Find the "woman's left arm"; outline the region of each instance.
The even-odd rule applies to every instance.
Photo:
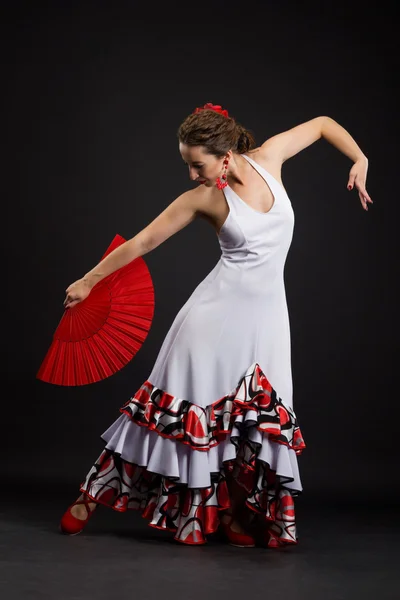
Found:
[[[272,137],[262,144],[261,149],[264,155],[274,161],[278,160],[282,163],[321,138],[325,139],[354,162],[350,172],[346,188],[350,190],[356,187],[363,208],[368,211],[368,202],[373,203],[366,189],[366,182],[368,166],[368,159],[350,134],[338,123],[328,116],[320,116]]]

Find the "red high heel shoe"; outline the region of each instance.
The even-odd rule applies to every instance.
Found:
[[[72,535],[76,535],[80,533],[85,527],[89,519],[93,513],[96,507],[90,510],[89,503],[94,501],[90,499],[85,495],[83,495],[83,498],[76,501],[70,506],[64,514],[60,522],[60,531],[65,534]],[[79,519],[71,514],[71,510],[74,506],[80,504],[84,504],[87,512],[87,515],[85,519]]]
[[[232,522],[235,520],[232,514],[227,514],[223,517],[230,517],[228,522],[219,521],[223,530],[231,545],[239,547],[255,547],[255,538],[248,534],[244,534],[236,532],[231,529]]]

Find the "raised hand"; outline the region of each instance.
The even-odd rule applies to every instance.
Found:
[[[368,166],[368,161],[361,159],[354,163],[350,171],[347,187],[348,190],[352,190],[354,186],[358,190],[358,194],[362,205],[364,209],[368,211],[368,203],[373,203],[366,189],[366,182]]]

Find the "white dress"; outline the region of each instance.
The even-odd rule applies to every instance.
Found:
[[[284,283],[284,266],[293,235],[294,215],[291,203],[282,185],[252,158],[242,155],[265,180],[274,196],[273,207],[266,213],[255,211],[228,186],[223,190],[230,212],[219,233],[221,256],[214,268],[196,288],[175,318],[165,338],[148,379],[121,409],[121,415],[101,436],[107,445],[81,485],[81,490],[96,501],[120,511],[139,508],[152,526],[175,531],[175,538],[183,543],[198,544],[206,542],[206,535],[217,530],[219,511],[229,506],[226,477],[228,470],[247,491],[247,506],[267,524],[267,544],[272,547],[297,542],[293,497],[302,492],[297,457],[305,446],[292,404],[292,386],[290,330]]]

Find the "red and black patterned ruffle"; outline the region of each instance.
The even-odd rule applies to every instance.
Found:
[[[285,404],[271,385],[258,364],[254,363],[248,370],[231,393],[204,408],[184,399],[177,398],[156,387],[147,380],[135,394],[120,410],[131,418],[136,423],[155,431],[161,436],[174,439],[189,445],[194,450],[207,451],[221,442],[232,433],[232,427],[240,422],[254,425],[262,432],[268,434],[272,441],[287,445],[298,454],[306,447],[293,409]]]
[[[251,442],[246,442],[240,446],[236,461],[224,464],[219,473],[213,475],[211,485],[207,488],[192,488],[166,477],[150,472],[144,467],[129,463],[108,449],[104,449],[79,489],[96,502],[110,507],[117,511],[140,510],[151,526],[160,529],[175,532],[175,540],[186,544],[197,545],[206,543],[206,536],[215,532],[219,524],[219,511],[229,508],[230,503],[226,479],[227,470],[230,471],[240,485],[247,490],[247,506],[264,526],[263,542],[267,547],[275,548],[297,543],[293,496],[301,492],[285,489],[279,476],[266,464],[256,460],[257,449],[247,447],[247,456],[251,457],[249,462],[243,457],[246,453],[245,446],[251,446]]]
[[[252,425],[268,436],[270,441],[285,445],[300,455],[305,445],[294,411],[282,402],[257,363],[253,363],[231,393],[203,409],[188,401],[174,397],[146,381],[134,396],[120,410],[136,423],[156,432],[160,435],[187,444],[194,450],[207,451],[229,437],[236,447],[236,460],[223,462],[219,473],[211,473],[211,485],[206,488],[191,488],[177,480],[150,472],[145,468],[124,460],[120,455],[105,448],[80,487],[81,491],[97,502],[122,512],[131,509],[139,509],[152,527],[174,531],[176,540],[188,544],[204,544],[207,535],[215,532],[219,524],[219,512],[230,506],[226,478],[228,471],[247,492],[246,505],[266,529],[264,541],[271,548],[297,543],[294,505],[293,498],[302,492],[290,488],[286,484],[294,481],[293,477],[277,475],[266,462],[258,458],[262,445],[249,439],[248,432]]]

